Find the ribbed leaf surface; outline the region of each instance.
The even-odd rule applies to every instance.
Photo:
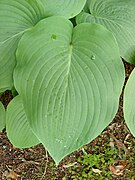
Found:
[[[35,145],[39,144],[39,141],[33,133],[31,129],[27,120],[27,119],[22,102],[20,96],[18,95],[10,102],[7,108],[6,115],[6,127],[7,135],[9,139],[13,145],[19,148],[28,148]]]
[[[135,136],[135,69],[134,69],[131,74],[126,85],[124,92],[124,106],[123,104],[124,112],[124,117],[127,125],[133,135]]]
[[[80,13],[77,17],[77,23],[87,22],[92,23],[97,23],[102,25],[112,32],[113,32],[117,40],[120,50],[121,56],[127,61],[131,63],[135,63],[135,1],[133,0],[128,0],[130,1],[124,0],[88,0],[86,5],[85,8],[84,12]]]
[[[2,103],[0,101],[0,132],[4,129],[6,124],[5,115],[5,109]]]
[[[110,32],[100,25],[90,25],[89,23],[81,24],[73,28],[71,22],[61,17],[50,17],[40,22],[30,31],[25,34],[20,41],[17,53],[17,64],[14,75],[15,86],[22,98],[27,117],[30,125],[34,132],[38,137],[54,159],[57,164],[63,157],[89,142],[99,135],[104,128],[111,122],[117,110],[118,106],[119,98],[124,79],[124,69],[120,57],[117,45],[114,38]]]
[[[46,15],[48,16],[57,15],[61,15],[68,18],[71,18],[75,16],[80,13],[84,6],[86,2],[86,0],[41,0],[41,1],[43,4],[45,8]]]
[[[15,64],[15,54],[18,43],[19,40],[23,33],[34,25],[43,17],[44,11],[44,10],[41,3],[37,0],[30,1],[28,0],[0,0],[0,92],[2,92],[7,89],[11,89],[13,85],[12,75]]]

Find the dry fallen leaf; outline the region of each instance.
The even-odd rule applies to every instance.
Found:
[[[120,160],[115,162],[118,164],[114,166],[111,166],[110,164],[109,168],[112,172],[114,174],[118,176],[123,175],[123,172],[126,167],[128,164],[128,162],[126,161]]]
[[[10,178],[14,180],[18,180],[18,176],[14,171],[10,171],[7,175],[6,177],[7,179]]]
[[[63,168],[68,168],[73,166],[77,164],[77,162],[72,163],[67,165],[63,165]]]
[[[123,166],[123,169],[127,166],[129,162],[127,161],[120,160],[115,162],[117,162],[117,165],[119,165]]]
[[[96,173],[101,174],[102,171],[101,170],[92,168],[92,171]]]
[[[111,172],[112,171],[113,174],[118,176],[123,175],[123,168],[121,171],[122,165],[121,167],[119,166],[111,166],[110,164],[109,168]]]

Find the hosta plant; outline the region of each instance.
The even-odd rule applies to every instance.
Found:
[[[134,69],[131,74],[126,85],[124,93],[124,102],[123,106],[124,110],[124,117],[129,129],[134,136],[135,136],[135,69]]]
[[[6,112],[5,114],[5,109],[2,103],[0,101],[0,131],[1,131],[5,128],[6,122],[5,123],[5,118]]]
[[[76,17],[77,24],[86,22],[91,23],[101,24],[102,25],[112,32],[116,38],[120,49],[120,54],[126,61],[131,63],[135,63],[135,35],[134,37],[135,31],[135,1],[133,0],[128,0],[130,1],[124,0],[87,0],[87,2],[85,6],[83,11]]]
[[[91,23],[101,24],[102,25],[112,32],[116,38],[120,49],[120,54],[124,59],[125,60],[130,63],[135,64],[135,11],[135,1],[133,0],[128,1],[124,0],[87,0],[87,2],[82,12],[78,15],[77,14],[76,20],[78,24],[86,22]],[[135,94],[134,96],[135,88],[135,71],[134,69],[126,85],[124,93],[124,102],[123,106],[124,110],[124,117],[127,124],[132,134],[135,136]]]
[[[124,82],[124,67],[122,62],[120,56],[127,58],[128,62],[133,62],[133,55],[134,38],[132,38],[131,26],[134,15],[133,9],[134,1],[129,1],[128,7],[125,0],[121,1],[111,1],[93,0],[89,1],[83,0],[24,0],[0,0],[0,74],[0,93],[6,90],[15,88],[18,94],[9,104],[5,112],[2,103],[0,107],[1,121],[0,131],[6,124],[6,129],[8,137],[13,145],[20,148],[27,148],[42,143],[53,158],[57,164],[67,155],[72,152],[91,141],[99,135],[113,119],[118,109],[119,99]],[[101,22],[97,18],[86,22],[82,16],[89,13],[95,16],[96,12],[107,15],[114,20],[109,20],[104,16],[104,20],[98,16]],[[76,19],[77,25],[73,25],[70,19],[77,15]],[[110,6],[114,11],[111,15],[107,5],[109,1]],[[119,28],[116,28],[115,23],[119,25],[123,35],[119,35]],[[123,16],[125,8],[128,12],[127,19]],[[129,29],[124,28],[128,21]],[[127,36],[126,40],[122,40],[122,36]],[[119,11],[114,8],[118,6]],[[129,43],[125,46],[127,39]],[[101,8],[101,13],[97,10]],[[118,14],[120,10],[122,13]]]

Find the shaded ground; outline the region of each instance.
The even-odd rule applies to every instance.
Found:
[[[42,179],[49,180],[68,180],[72,179],[77,180],[100,180],[104,179],[115,180],[135,180],[135,139],[130,133],[124,121],[122,109],[122,96],[120,102],[119,110],[115,118],[111,124],[104,130],[102,134],[89,144],[65,158],[57,168],[52,159],[45,150],[42,145],[38,145],[32,148],[26,149],[18,149],[12,146],[6,136],[6,132],[4,130],[0,135],[0,179],[7,179],[34,180],[38,180]],[[12,97],[8,91],[1,98],[1,100],[6,106]],[[126,68],[126,79],[127,79],[133,67],[133,66],[125,64]]]

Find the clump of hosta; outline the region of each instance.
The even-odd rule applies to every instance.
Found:
[[[132,20],[134,19],[134,1],[130,1],[127,5],[125,0],[121,1],[108,0],[110,1],[94,0],[89,1],[83,0],[60,0],[36,0],[32,1],[24,0],[0,0],[0,22],[1,26],[0,31],[0,92],[9,89],[15,88],[18,94],[9,104],[6,111],[6,118],[4,118],[4,128],[6,124],[7,135],[12,144],[20,148],[28,148],[41,142],[53,158],[57,164],[67,155],[96,138],[107,126],[113,119],[118,109],[119,99],[124,82],[124,67],[120,57],[127,57],[128,62],[133,62],[133,51],[134,44]],[[77,15],[76,19],[77,25],[74,24],[69,20]],[[129,24],[129,28],[125,28],[125,24]],[[128,42],[126,46],[125,42]]]

